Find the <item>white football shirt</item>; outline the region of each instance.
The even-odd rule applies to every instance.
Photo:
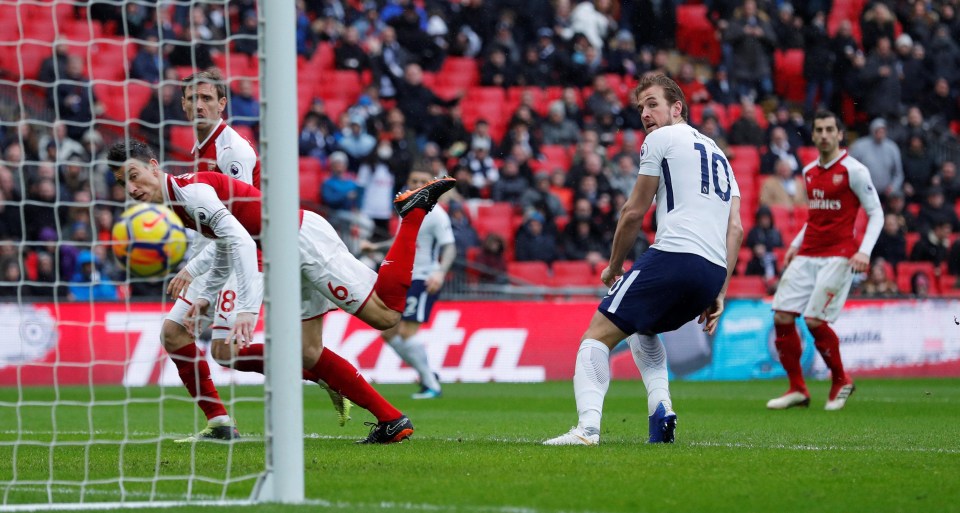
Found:
[[[655,243],[650,247],[667,252],[696,254],[726,269],[726,240],[731,198],[741,195],[729,162],[713,140],[703,135],[685,122],[657,129],[646,137],[641,149],[640,175],[660,177],[656,198],[657,231]]]
[[[443,246],[454,243],[455,241],[449,216],[445,210],[438,205],[425,216],[418,234],[416,245],[416,252],[413,269],[412,280],[424,280],[432,273],[439,268],[439,261],[440,251]]]

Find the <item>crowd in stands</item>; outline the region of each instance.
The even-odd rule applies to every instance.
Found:
[[[960,22],[955,1],[812,0],[793,4],[783,0],[460,0],[298,0],[296,30],[299,59],[301,190],[305,206],[321,210],[354,248],[360,238],[388,238],[393,220],[392,199],[415,166],[459,179],[448,203],[466,276],[483,283],[503,283],[511,262],[586,261],[595,269],[606,261],[618,215],[632,188],[644,135],[638,113],[629,103],[629,90],[644,73],[666,73],[678,82],[690,103],[691,123],[725,149],[741,187],[746,238],[736,274],[761,277],[761,294],[773,291],[782,268],[782,255],[807,217],[801,169],[818,156],[810,140],[809,121],[817,108],[830,108],[846,121],[849,153],[867,165],[885,206],[886,220],[871,270],[854,293],[882,297],[955,291],[960,268],[956,131],[960,131]],[[94,82],[93,59],[70,51],[69,45],[53,44],[26,92],[37,95],[43,110],[17,114],[18,105],[0,107],[25,121],[0,125],[0,251],[5,282],[30,279],[23,295],[110,298],[118,291],[69,284],[123,276],[103,245],[125,197],[102,162],[104,142],[124,134],[96,121],[116,116]],[[260,114],[256,81],[257,17],[254,0],[217,4],[176,5],[158,9],[142,3],[90,5],[66,14],[108,36],[128,36],[138,41],[124,76],[152,85],[134,113],[132,92],[126,118],[139,117],[134,133],[157,146],[167,160],[187,159],[193,140],[174,144],[182,115],[178,81],[187,70],[218,64],[230,79],[229,123],[255,142]],[[636,258],[652,242],[656,224],[652,213],[630,258]],[[708,26],[695,34],[707,50],[691,49],[692,11]],[[802,59],[791,75],[785,64],[797,54]],[[0,295],[17,294],[18,287],[6,286]],[[31,124],[27,118],[57,120]]]

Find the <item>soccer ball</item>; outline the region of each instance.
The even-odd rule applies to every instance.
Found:
[[[187,245],[187,238],[184,226],[178,216],[171,210],[163,205],[143,203],[129,208],[122,213],[112,230],[113,244],[113,252],[120,265],[129,270],[131,274],[141,277],[150,277],[167,274],[183,259]]]

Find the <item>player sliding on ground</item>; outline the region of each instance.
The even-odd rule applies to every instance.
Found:
[[[626,337],[647,391],[650,443],[673,443],[677,419],[669,393],[666,354],[658,333],[676,330],[699,315],[705,331],[713,333],[723,309],[726,290],[737,256],[743,233],[739,215],[740,193],[728,161],[713,141],[687,124],[688,108],[679,85],[662,75],[644,77],[632,94],[633,103],[640,111],[647,137],[641,149],[639,175],[630,196],[623,208],[614,236],[609,266],[601,273],[602,282],[611,288],[601,302],[582,340],[575,361],[574,387],[579,423],[567,433],[543,442],[547,445],[598,445],[603,402],[610,380],[609,351]],[[633,246],[655,195],[658,225],[655,242],[624,275],[622,267],[627,251]]]
[[[402,219],[396,242],[386,256],[379,273],[375,273],[352,256],[326,220],[314,212],[300,211],[301,309],[303,350],[303,368],[358,405],[370,411],[377,419],[363,443],[398,443],[414,433],[412,422],[371,387],[351,364],[322,345],[322,321],[325,314],[338,308],[354,315],[379,331],[399,323],[411,279],[417,233],[426,214],[434,207],[439,196],[454,186],[454,178],[441,178],[397,197],[394,204]],[[249,370],[263,372],[263,345],[251,345],[262,299],[262,281],[258,274],[258,239],[261,228],[261,193],[253,187],[219,173],[196,173],[174,177],[163,172],[152,150],[140,141],[115,143],[107,156],[115,176],[135,201],[168,204],[187,226],[212,239],[216,245],[212,271],[185,318],[186,328],[193,332],[232,270],[237,277],[236,321],[226,337],[226,348],[236,354],[213,354],[219,360],[238,359]]]

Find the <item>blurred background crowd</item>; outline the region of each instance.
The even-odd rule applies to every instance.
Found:
[[[725,149],[741,187],[746,238],[736,274],[753,277],[731,292],[764,295],[775,288],[784,250],[806,220],[806,198],[800,173],[816,156],[808,123],[819,107],[837,112],[846,124],[849,152],[867,165],[884,203],[886,219],[870,272],[859,280],[855,292],[867,297],[954,294],[960,269],[958,198],[960,55],[957,0],[814,0],[792,3],[781,0],[423,0],[301,0],[297,2],[298,101],[300,169],[264,172],[299,172],[302,204],[325,215],[354,249],[360,240],[388,238],[395,221],[390,203],[413,167],[459,179],[447,202],[460,250],[456,276],[463,283],[551,283],[561,269],[584,269],[592,281],[607,257],[619,210],[632,189],[644,134],[628,93],[645,73],[665,73],[679,83],[691,107],[691,123]],[[159,284],[145,280],[118,287],[126,276],[107,253],[111,226],[124,205],[124,193],[106,169],[103,152],[108,143],[127,135],[142,137],[160,149],[170,172],[189,170],[194,137],[181,109],[179,80],[195,69],[217,66],[228,80],[227,116],[231,125],[256,144],[259,128],[257,12],[254,1],[183,4],[94,2],[4,13],[0,51],[0,295],[78,300],[159,295]],[[656,224],[651,212],[630,259],[652,244]],[[55,16],[57,24],[27,23],[39,16]],[[17,43],[20,26],[29,44]]]

